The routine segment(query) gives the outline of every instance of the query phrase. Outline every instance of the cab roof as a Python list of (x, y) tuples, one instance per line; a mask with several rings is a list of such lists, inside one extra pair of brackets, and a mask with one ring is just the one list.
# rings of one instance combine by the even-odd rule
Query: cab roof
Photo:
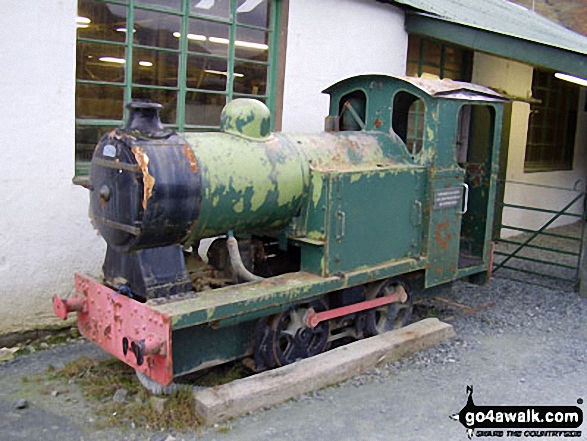
[(337, 82), (324, 90), (323, 93), (331, 94), (336, 90), (342, 88), (355, 86), (359, 83), (364, 82), (366, 86), (374, 83), (393, 85), (393, 83), (402, 84), (410, 84), (428, 95), (432, 97), (439, 98), (457, 99), (487, 101), (507, 101), (506, 97), (487, 87), (467, 82), (455, 81), (448, 79), (433, 79), (394, 75), (384, 74), (364, 74), (347, 78)]

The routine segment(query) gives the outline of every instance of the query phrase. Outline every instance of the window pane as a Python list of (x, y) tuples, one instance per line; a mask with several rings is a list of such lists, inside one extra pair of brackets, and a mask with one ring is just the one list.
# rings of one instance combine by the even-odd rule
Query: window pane
[(413, 157), (421, 151), (423, 143), (425, 116), (425, 105), (423, 100), (408, 92), (401, 91), (396, 93), (393, 100), (392, 115), (392, 129), (405, 143), (408, 151)]
[(259, 95), (266, 95), (267, 77), (267, 66), (243, 62), (236, 61), (234, 71), (234, 92), (237, 93)]
[(449, 78), (455, 80), (466, 81), (470, 81), (471, 77), (471, 67), (472, 53), (457, 46), (451, 46), (427, 39), (410, 35), (408, 39), (408, 61), (406, 69), (406, 74), (412, 76), (420, 76), (426, 74), (437, 76), (441, 78)]
[(406, 145), (409, 151), (413, 156), (419, 154), (423, 146), (423, 141), (425, 110), (425, 105), (423, 100), (417, 98), (410, 106), (408, 112), (408, 117), (407, 136)]
[(409, 35), (408, 48), (407, 57), (409, 61), (413, 61), (418, 62), (420, 55), (420, 50), (421, 38), (413, 35)]
[(163, 48), (174, 49), (179, 49), (179, 39), (173, 35), (181, 30), (181, 17), (173, 15), (150, 11), (135, 9), (135, 24), (134, 43), (144, 45)]
[(419, 63), (417, 62), (412, 61), (408, 61), (406, 69), (406, 75), (409, 76), (419, 76)]
[(237, 29), (235, 45), (235, 57), (248, 60), (262, 61), (264, 62), (268, 60), (268, 45), (269, 37), (268, 32), (238, 27)]
[(91, 160), (94, 150), (97, 143), (103, 134), (114, 128), (110, 126), (85, 126), (81, 125), (76, 127), (76, 133), (75, 137), (76, 147), (76, 160), (86, 162), (92, 161)]
[(163, 107), (160, 112), (161, 121), (165, 124), (176, 124), (177, 93), (176, 91), (154, 89), (134, 88), (132, 94), (132, 99), (140, 99), (161, 104)]
[[(188, 51), (216, 55), (227, 57), (228, 53), (230, 32), (230, 25), (226, 24), (213, 22), (200, 19), (190, 19), (188, 27)], [(177, 32), (176, 37), (181, 36)]]
[(533, 77), (532, 94), (534, 98), (539, 98), (542, 102), (532, 104), (530, 117), (525, 160), (525, 171), (544, 171), (567, 170), (572, 168), (576, 122), (576, 111), (578, 103), (578, 87), (555, 78), (552, 72), (540, 71), (535, 68)]
[(98, 44), (77, 42), (77, 60), (76, 73), (78, 79), (99, 81), (118, 82), (123, 83), (125, 76), (125, 47), (107, 44)]
[(96, 144), (103, 134), (113, 129), (111, 126), (76, 126), (75, 145), (75, 174), (74, 183), (89, 185), (90, 163)]
[(76, 87), (76, 118), (93, 119), (108, 119), (121, 120), (123, 117), (123, 87), (104, 85), (92, 85), (78, 84)]
[(429, 40), (424, 40), (423, 47), (423, 53), (422, 55), (424, 59), (436, 65), (440, 65), (441, 55), (441, 48), (440, 44), (438, 44)]
[(269, 5), (267, 0), (238, 0), (237, 17), (237, 22), (240, 23), (262, 27), (269, 27)]
[(190, 13), (193, 14), (206, 15), (220, 18), (229, 19), (230, 17), (230, 0), (190, 0)]
[(220, 91), (225, 91), (227, 82), (227, 60), (210, 58), (193, 55), (188, 55), (187, 78), (187, 87), (197, 89), (204, 89)]
[(175, 87), (178, 85), (177, 79), (178, 75), (178, 63), (179, 57), (177, 53), (171, 53), (148, 49), (135, 49), (133, 52), (133, 83), (145, 85)]
[(462, 63), (462, 51), (449, 47), (445, 47), (444, 60), (444, 67), (445, 71), (459, 71)]
[(141, 5), (152, 6), (159, 6), (164, 7), (178, 11), (180, 10), (181, 0), (136, 0), (136, 4), (137, 3)]
[(219, 126), (221, 112), (226, 103), (226, 99), (225, 95), (217, 94), (210, 94), (198, 92), (188, 92), (186, 95), (185, 116), (186, 120), (186, 124), (190, 125)]
[(113, 5), (89, 0), (78, 0), (78, 16), (76, 23), (78, 37), (120, 42), (124, 42), (126, 38), (126, 6)]

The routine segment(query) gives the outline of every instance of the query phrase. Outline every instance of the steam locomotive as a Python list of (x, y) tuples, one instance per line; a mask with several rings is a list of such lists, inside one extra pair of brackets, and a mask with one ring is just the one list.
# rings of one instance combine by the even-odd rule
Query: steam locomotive
[[(490, 89), (469, 83), (382, 75), (359, 75), (339, 82), (324, 90), (331, 98), (325, 133), (296, 135), (270, 132), (270, 112), (263, 103), (250, 99), (235, 99), (223, 108), (220, 132), (179, 134), (164, 127), (158, 117), (160, 104), (130, 102), (127, 124), (104, 135), (96, 147), (91, 164), (90, 217), (108, 245), (101, 280), (76, 274), (76, 297), (52, 299), (55, 314), (63, 319), (76, 311), (80, 333), (137, 370), (142, 379), (166, 387), (178, 376), (240, 358), (256, 371), (281, 366), (322, 352), (337, 340), (369, 337), (403, 325), (409, 320), (414, 295), (445, 287), (460, 277), (482, 284), (491, 272), (491, 240), (502, 115), (504, 98)], [(197, 253), (202, 239), (211, 238), (203, 256)]]

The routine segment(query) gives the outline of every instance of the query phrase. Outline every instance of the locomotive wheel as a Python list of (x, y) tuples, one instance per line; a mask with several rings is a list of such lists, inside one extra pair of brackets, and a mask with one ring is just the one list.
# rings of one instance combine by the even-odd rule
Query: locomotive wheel
[(328, 342), (329, 332), (329, 326), (328, 322), (322, 322), (313, 329), (308, 328), (304, 322), (304, 316), (307, 310), (311, 307), (316, 311), (322, 311), (326, 309), (322, 302), (317, 301), (310, 304), (290, 308), (286, 311), (277, 315), (271, 320), (272, 336), (272, 350), (275, 363), (278, 366), (283, 366), (294, 362), (298, 360), (316, 355), (326, 350)]
[(407, 285), (401, 281), (390, 279), (382, 284), (379, 289), (367, 295), (367, 300), (375, 298), (397, 294), (400, 290), (404, 290), (408, 297), (407, 301), (403, 303), (399, 302), (395, 302), (368, 312), (365, 330), (365, 336), (374, 336), (391, 330), (400, 328), (408, 324), (412, 314), (413, 306), (413, 300)]

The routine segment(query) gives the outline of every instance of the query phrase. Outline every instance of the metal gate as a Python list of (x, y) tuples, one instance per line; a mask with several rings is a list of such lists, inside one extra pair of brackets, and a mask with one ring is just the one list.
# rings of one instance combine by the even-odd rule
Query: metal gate
[[(501, 181), (501, 185), (510, 184), (556, 190), (561, 191), (565, 196), (566, 205), (560, 210), (549, 209), (532, 206), (506, 203), (497, 203), (496, 212), (501, 213), (506, 209), (515, 211), (542, 213), (547, 215), (547, 219), (538, 229), (530, 229), (515, 225), (505, 224), (500, 221), (496, 223), (493, 273), (499, 272), (500, 277), (566, 290), (578, 290), (579, 284), (586, 216), (584, 199), (585, 189), (582, 181), (578, 181), (573, 189), (512, 181)], [(568, 223), (570, 218), (574, 218), (577, 222), (557, 227), (552, 227), (558, 219), (565, 219)], [(511, 230), (519, 234), (508, 238), (500, 238), (501, 229)]]

